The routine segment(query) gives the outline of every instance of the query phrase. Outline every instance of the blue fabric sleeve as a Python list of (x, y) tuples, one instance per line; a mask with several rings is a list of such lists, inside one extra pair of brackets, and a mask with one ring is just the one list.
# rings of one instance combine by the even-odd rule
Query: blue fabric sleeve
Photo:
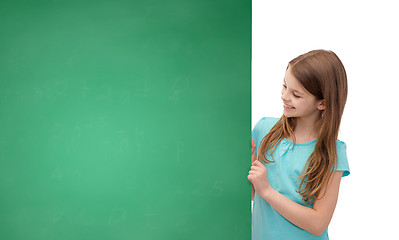
[(343, 171), (343, 177), (348, 176), (350, 173), (350, 171), (347, 157), (346, 150), (346, 144), (343, 142), (338, 140), (337, 143), (337, 166), (335, 170), (336, 171)]
[(254, 139), (256, 146), (256, 147), (254, 151), (258, 156), (258, 147), (260, 143), (260, 135), (259, 137), (262, 128), (264, 124), (266, 117), (263, 117), (256, 123), (252, 131), (252, 139)]
[(265, 135), (269, 132), (279, 119), (280, 118), (266, 117), (262, 117), (256, 124), (252, 132), (252, 137), (254, 140), (256, 145), (255, 152), (257, 155), (258, 151), (258, 147), (260, 144)]

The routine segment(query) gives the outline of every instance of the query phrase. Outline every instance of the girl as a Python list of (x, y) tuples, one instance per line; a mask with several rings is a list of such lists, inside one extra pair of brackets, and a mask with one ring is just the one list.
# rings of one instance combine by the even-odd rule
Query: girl
[[(281, 118), (262, 118), (255, 126), (252, 133), (252, 166), (248, 176), (249, 181), (253, 184), (253, 193), (252, 240), (295, 240), (328, 239), (327, 228), (332, 217), (337, 201), (341, 177), (349, 175), (349, 168), (346, 155), (346, 143), (337, 140), (340, 123), (347, 97), (347, 79), (345, 69), (337, 55), (331, 51), (315, 50), (299, 56), (288, 63), (285, 75), (281, 98), (284, 110)], [(254, 150), (260, 155), (258, 161)]]

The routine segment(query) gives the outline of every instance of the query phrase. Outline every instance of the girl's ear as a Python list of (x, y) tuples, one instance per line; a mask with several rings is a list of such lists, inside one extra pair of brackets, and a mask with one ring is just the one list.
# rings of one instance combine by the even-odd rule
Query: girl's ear
[(320, 101), (318, 106), (318, 110), (323, 111), (321, 110), (325, 110), (325, 103), (324, 99)]

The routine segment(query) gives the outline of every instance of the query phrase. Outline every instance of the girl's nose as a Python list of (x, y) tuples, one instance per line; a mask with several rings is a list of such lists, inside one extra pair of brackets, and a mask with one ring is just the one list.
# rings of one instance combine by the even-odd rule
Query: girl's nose
[(287, 96), (285, 93), (287, 92), (285, 91), (283, 91), (281, 95), (281, 99), (284, 101), (288, 101)]

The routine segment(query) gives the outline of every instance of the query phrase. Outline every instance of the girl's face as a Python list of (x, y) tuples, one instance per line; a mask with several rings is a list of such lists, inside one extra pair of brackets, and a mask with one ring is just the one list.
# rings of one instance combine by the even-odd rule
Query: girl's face
[(291, 72), (290, 67), (286, 70), (284, 81), (281, 98), (283, 101), (284, 112), (282, 113), (287, 117), (295, 117), (304, 119), (308, 118), (313, 120), (317, 120), (320, 116), (320, 111), (325, 109), (324, 104), (324, 100), (319, 100), (313, 95), (308, 92), (299, 82), (294, 76)]

